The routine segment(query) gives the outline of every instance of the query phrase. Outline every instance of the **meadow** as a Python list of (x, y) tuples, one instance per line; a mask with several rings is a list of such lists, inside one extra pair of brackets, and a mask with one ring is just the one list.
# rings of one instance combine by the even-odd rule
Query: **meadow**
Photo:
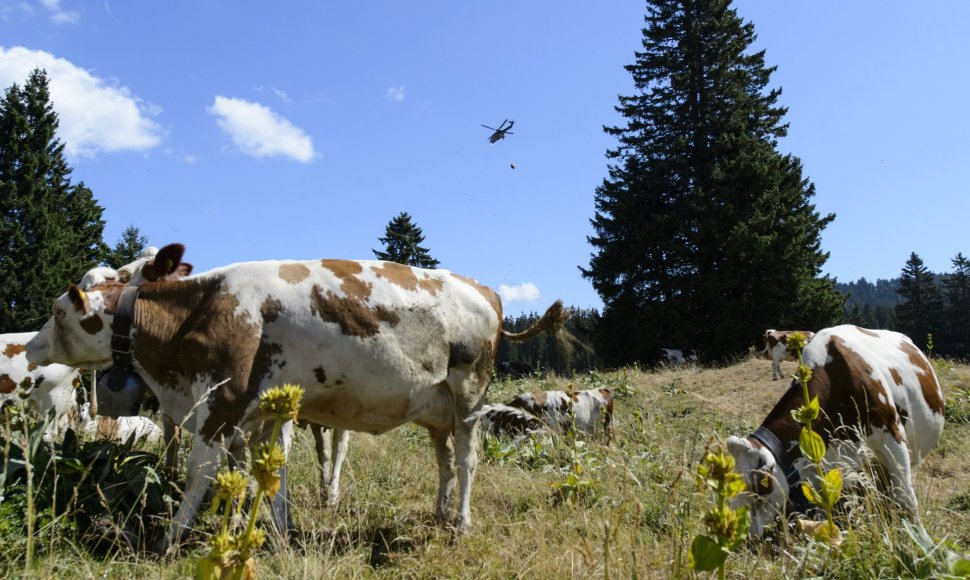
[[(344, 470), (341, 503), (335, 511), (321, 505), (312, 437), (299, 429), (290, 459), (290, 487), (299, 534), (285, 543), (278, 538), (257, 556), (258, 577), (311, 578), (574, 578), (579, 577), (672, 578), (691, 577), (687, 553), (712, 497), (696, 485), (695, 470), (704, 450), (730, 436), (752, 433), (789, 383), (771, 380), (770, 361), (752, 357), (718, 368), (635, 368), (574, 376), (493, 381), (487, 400), (504, 401), (521, 392), (552, 389), (610, 387), (616, 396), (613, 442), (569, 436), (538, 438), (516, 447), (508, 439), (483, 438), (472, 500), (474, 523), (472, 532), (460, 538), (433, 523), (433, 502), (438, 483), (432, 448), (423, 429), (409, 425), (379, 436), (353, 433)], [(955, 556), (970, 554), (970, 364), (935, 360), (947, 403), (947, 423), (939, 446), (915, 471), (915, 485), (926, 535), (904, 524), (872, 484), (848, 489), (838, 516), (846, 537), (838, 549), (815, 543), (790, 526), (779, 526), (768, 540), (747, 543), (727, 560), (729, 578), (872, 578), (947, 575)], [(51, 531), (66, 522), (46, 522), (32, 576), (86, 578), (191, 578), (215, 519), (211, 514), (199, 523), (192, 542), (183, 546), (179, 557), (171, 560), (117, 548), (95, 556), (69, 533)], [(0, 576), (22, 576), (24, 537), (10, 531), (0, 517)], [(782, 363), (786, 375), (794, 372), (794, 363)]]

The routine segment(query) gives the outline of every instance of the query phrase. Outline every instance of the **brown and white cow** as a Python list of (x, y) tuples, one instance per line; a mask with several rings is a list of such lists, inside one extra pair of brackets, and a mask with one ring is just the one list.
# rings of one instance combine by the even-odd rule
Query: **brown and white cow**
[(60, 438), (67, 429), (73, 425), (77, 418), (78, 410), (74, 389), (81, 383), (80, 370), (60, 364), (54, 364), (39, 366), (28, 363), (26, 352), (26, 344), (38, 334), (34, 332), (4, 334), (0, 335), (0, 407), (17, 403), (19, 399), (26, 398), (28, 406), (43, 416), (53, 409), (54, 417), (50, 425), (45, 432), (44, 439), (50, 441)]
[[(887, 473), (891, 496), (915, 521), (919, 520), (917, 499), (912, 486), (911, 469), (936, 446), (944, 426), (944, 399), (932, 365), (908, 337), (895, 332), (844, 325), (819, 331), (803, 351), (803, 361), (813, 371), (808, 386), (810, 395), (819, 397), (821, 412), (813, 426), (827, 444), (826, 460), (850, 467), (860, 464), (868, 454)], [(727, 445), (749, 490), (734, 500), (736, 505), (749, 505), (751, 509), (751, 535), (758, 536), (800, 489), (798, 481), (817, 477), (817, 470), (800, 456), (798, 443), (801, 426), (790, 413), (803, 404), (802, 385), (795, 380), (755, 433), (746, 438), (728, 437)]]
[(781, 365), (782, 360), (795, 360), (787, 353), (787, 343), (788, 337), (795, 333), (799, 333), (805, 336), (808, 341), (812, 340), (814, 333), (810, 331), (800, 330), (778, 330), (770, 329), (765, 331), (763, 338), (765, 347), (764, 345), (763, 355), (772, 361), (772, 380), (776, 380), (782, 378)]
[(525, 393), (517, 396), (506, 404), (510, 407), (521, 409), (540, 419), (547, 425), (560, 433), (565, 433), (572, 427), (578, 432), (593, 434), (600, 428), (609, 437), (611, 430), (613, 407), (613, 395), (609, 388), (596, 388), (580, 391), (562, 391), (556, 390)]
[[(259, 393), (284, 383), (300, 384), (305, 391), (300, 418), (333, 428), (381, 433), (410, 421), (426, 427), (433, 441), (440, 471), (436, 516), (446, 520), (457, 474), (461, 497), (456, 527), (463, 531), (471, 526), (470, 496), (477, 460), (476, 411), (482, 404), (499, 339), (522, 340), (562, 326), (565, 316), (561, 303), (555, 303), (535, 326), (515, 335), (501, 329), (502, 305), (497, 293), (469, 278), (443, 270), (426, 270), (380, 261), (315, 260), (239, 263), (179, 280), (142, 284), (135, 306), (131, 336), (133, 366), (159, 399), (161, 411), (196, 434), (189, 460), (185, 497), (158, 549), (165, 549), (191, 526), (210, 481), (226, 452), (239, 452), (245, 438), (260, 431)], [(122, 285), (110, 282), (84, 292), (74, 287), (54, 302), (52, 318), (28, 345), (28, 358), (39, 365), (53, 362), (98, 369), (110, 367), (112, 323)], [(283, 428), (283, 446), (288, 450), (293, 426)], [(285, 490), (277, 496), (285, 504)]]

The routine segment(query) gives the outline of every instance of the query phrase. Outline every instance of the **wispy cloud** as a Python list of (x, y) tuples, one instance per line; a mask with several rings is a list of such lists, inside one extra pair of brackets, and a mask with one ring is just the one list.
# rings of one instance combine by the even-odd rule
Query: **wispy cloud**
[(75, 11), (66, 10), (61, 5), (60, 0), (40, 0), (40, 4), (47, 10), (50, 15), (52, 21), (57, 24), (73, 24), (79, 22), (79, 14)]
[(406, 88), (403, 86), (399, 87), (391, 87), (386, 90), (385, 97), (389, 100), (395, 102), (399, 102), (403, 101), (406, 95)]
[(510, 286), (503, 284), (499, 285), (499, 292), (504, 302), (515, 302), (519, 301), (532, 302), (537, 300), (541, 297), (539, 290), (536, 285), (530, 282), (525, 282), (516, 286)]
[(217, 124), (230, 138), (235, 146), (242, 152), (257, 158), (276, 156), (284, 156), (303, 163), (308, 163), (314, 159), (315, 155), (311, 138), (302, 130), (264, 105), (240, 99), (216, 96), (213, 105), (208, 108), (209, 112), (217, 117)]
[(52, 105), (60, 120), (58, 135), (65, 145), (65, 152), (70, 157), (95, 157), (100, 153), (126, 150), (145, 151), (160, 144), (165, 131), (151, 118), (158, 115), (160, 109), (133, 95), (127, 87), (96, 77), (69, 61), (43, 51), (17, 47), (6, 49), (0, 46), (0, 87), (8, 87), (14, 83), (23, 86), (32, 70), (39, 67), (47, 72)]

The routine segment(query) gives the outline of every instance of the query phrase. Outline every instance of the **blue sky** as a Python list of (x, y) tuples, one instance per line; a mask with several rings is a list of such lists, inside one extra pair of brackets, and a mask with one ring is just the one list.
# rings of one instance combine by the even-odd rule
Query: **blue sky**
[[(137, 225), (154, 245), (182, 241), (198, 271), (233, 262), (264, 259), (369, 258), (391, 217), (409, 211), (442, 267), (471, 276), (503, 292), (507, 312), (542, 310), (556, 297), (576, 306), (599, 307), (601, 301), (576, 268), (588, 264), (594, 189), (608, 173), (604, 152), (615, 144), (600, 127), (621, 122), (614, 110), (618, 95), (633, 92), (626, 70), (640, 44), (645, 5), (642, 1), (349, 2), (279, 1), (73, 2), (69, 0), (0, 0), (0, 86), (22, 81), (34, 66), (47, 68), (74, 179), (85, 183), (105, 208), (106, 241), (113, 244), (127, 225)], [(895, 277), (914, 250), (933, 271), (946, 272), (956, 252), (970, 253), (968, 76), (970, 3), (954, 0), (928, 3), (740, 0), (734, 4), (743, 18), (754, 22), (769, 65), (778, 65), (771, 85), (782, 87), (791, 132), (780, 147), (802, 159), (806, 175), (817, 187), (817, 209), (838, 214), (823, 234), (823, 248), (832, 254), (824, 270), (842, 281)], [(514, 118), (514, 135), (490, 146), (482, 124), (493, 125)]]

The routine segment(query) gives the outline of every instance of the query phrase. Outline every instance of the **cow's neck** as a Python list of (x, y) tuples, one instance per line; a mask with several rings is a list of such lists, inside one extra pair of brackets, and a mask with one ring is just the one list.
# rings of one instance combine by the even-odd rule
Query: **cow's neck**
[(145, 284), (141, 287), (133, 324), (134, 330), (133, 352), (136, 363), (151, 378), (165, 386), (178, 387), (181, 372), (180, 355), (185, 335), (196, 325), (200, 307), (221, 290), (221, 279), (197, 278), (189, 280)]
[[(793, 380), (791, 385), (784, 394), (762, 423), (762, 427), (771, 431), (781, 442), (793, 460), (801, 456), (798, 446), (799, 436), (803, 425), (792, 416), (792, 412), (804, 404), (803, 387), (797, 380)], [(819, 367), (813, 370), (812, 378), (808, 385), (809, 397), (819, 396), (820, 415), (813, 423), (813, 428), (822, 438), (826, 444), (830, 442), (832, 425), (828, 418), (829, 380), (824, 367)]]

